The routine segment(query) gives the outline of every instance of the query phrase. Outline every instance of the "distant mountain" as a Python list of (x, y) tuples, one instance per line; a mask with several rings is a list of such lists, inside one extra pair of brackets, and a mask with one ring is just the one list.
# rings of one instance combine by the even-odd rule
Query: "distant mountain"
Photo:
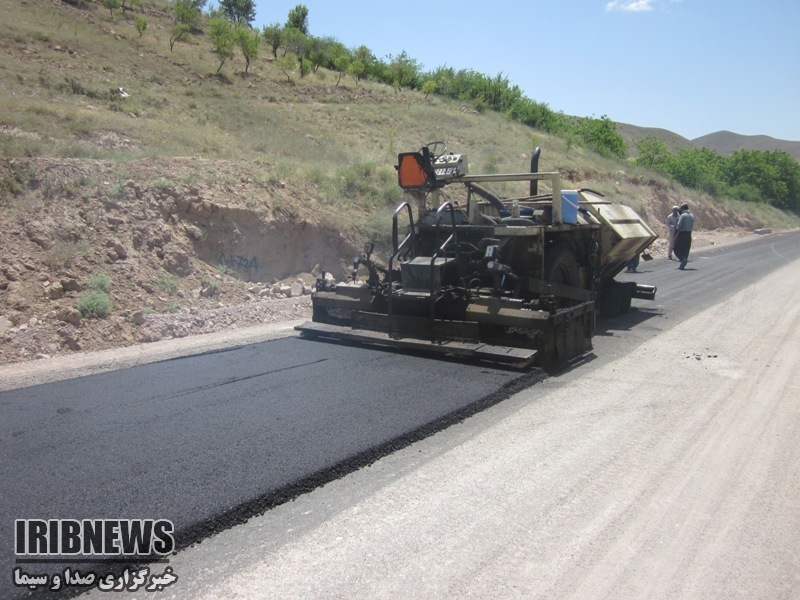
[(800, 142), (781, 140), (764, 135), (746, 136), (727, 131), (720, 131), (691, 140), (696, 146), (712, 149), (722, 155), (727, 156), (738, 150), (750, 150), (767, 151), (782, 150), (800, 161)]
[(800, 162), (800, 142), (781, 140), (764, 135), (749, 136), (737, 134), (729, 131), (721, 131), (690, 140), (675, 133), (664, 129), (638, 126), (624, 123), (617, 123), (617, 132), (621, 135), (628, 146), (630, 155), (634, 157), (638, 155), (636, 143), (647, 136), (654, 135), (664, 140), (672, 150), (691, 148), (709, 148), (724, 156), (730, 155), (739, 149), (765, 151), (783, 150)]
[(648, 127), (644, 127), (623, 123), (617, 123), (617, 132), (622, 136), (628, 147), (630, 155), (634, 157), (638, 156), (638, 152), (636, 147), (636, 143), (649, 136), (656, 136), (664, 140), (668, 147), (673, 150), (693, 148), (697, 146), (690, 140), (665, 129)]

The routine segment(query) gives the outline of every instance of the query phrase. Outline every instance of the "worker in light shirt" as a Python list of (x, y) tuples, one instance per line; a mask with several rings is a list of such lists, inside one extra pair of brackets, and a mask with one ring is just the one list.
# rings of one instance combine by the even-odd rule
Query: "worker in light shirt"
[(685, 202), (680, 208), (680, 215), (676, 227), (676, 231), (674, 245), (674, 253), (676, 257), (680, 262), (679, 270), (684, 270), (688, 261), (688, 257), (690, 252), (692, 239), (692, 233), (695, 217), (690, 211), (688, 206)]
[(676, 229), (676, 227), (680, 214), (678, 205), (672, 207), (672, 211), (666, 219), (666, 224), (668, 231), (667, 240), (668, 238), (668, 260), (674, 260), (673, 255)]

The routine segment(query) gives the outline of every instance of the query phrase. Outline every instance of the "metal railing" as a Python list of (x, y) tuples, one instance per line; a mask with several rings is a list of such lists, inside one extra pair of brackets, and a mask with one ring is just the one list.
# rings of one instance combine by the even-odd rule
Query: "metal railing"
[[(412, 207), (409, 202), (404, 201), (394, 211), (392, 223), (392, 242), (393, 252), (389, 260), (388, 266), (387, 285), (387, 314), (390, 325), (392, 321), (393, 275), (393, 264), (396, 258), (409, 246), (413, 249), (412, 243), (416, 234), (414, 223)], [(409, 230), (402, 242), (398, 242), (399, 237), (398, 216), (405, 208), (408, 214)]]
[[(446, 256), (447, 247), (454, 242), (457, 244), (457, 232), (454, 206), (452, 202), (448, 201), (438, 207), (436, 214), (436, 239), (439, 239), (439, 229), (444, 211), (449, 209), (451, 224), (451, 233), (447, 238), (433, 254), (430, 265), (430, 311), (431, 331), (435, 333), (435, 306), (438, 299), (435, 288), (435, 279), (433, 275), (435, 266), (436, 259), (443, 254)], [(441, 281), (439, 283), (441, 287)]]

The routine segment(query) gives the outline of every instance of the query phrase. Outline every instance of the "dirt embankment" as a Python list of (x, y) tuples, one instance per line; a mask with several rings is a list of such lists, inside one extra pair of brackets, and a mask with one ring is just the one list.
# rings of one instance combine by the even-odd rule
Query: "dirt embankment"
[[(8, 159), (0, 162), (0, 364), (91, 350), (99, 350), (310, 316), (309, 292), (320, 269), (342, 276), (348, 266), (341, 259), (356, 255), (363, 240), (348, 240), (338, 231), (323, 225), (311, 207), (314, 190), (291, 188), (281, 181), (267, 180), (240, 164), (196, 159), (145, 160), (121, 165), (106, 161), (31, 159)], [(620, 171), (616, 184), (621, 196), (642, 200), (641, 213), (661, 237), (650, 251), (656, 256), (666, 255), (664, 219), (672, 205), (685, 201), (675, 189), (654, 181), (633, 180)], [(721, 206), (697, 206), (698, 229), (697, 248), (750, 235), (761, 224), (733, 214)], [(106, 318), (92, 318), (87, 311), (87, 294), (104, 292), (112, 304)], [(591, 187), (591, 173), (566, 173), (570, 185)]]
[[(261, 181), (251, 172), (236, 165), (196, 160), (146, 161), (121, 165), (101, 161), (17, 159), (0, 161), (0, 362), (7, 363), (86, 350), (96, 350), (294, 318), (309, 312), (308, 295), (318, 270), (341, 271), (340, 258), (355, 255), (355, 247), (338, 232), (323, 226), (294, 194), (303, 194), (278, 181)], [(86, 298), (91, 291), (105, 293), (112, 304), (107, 318), (90, 318), (85, 307), (97, 305)]]

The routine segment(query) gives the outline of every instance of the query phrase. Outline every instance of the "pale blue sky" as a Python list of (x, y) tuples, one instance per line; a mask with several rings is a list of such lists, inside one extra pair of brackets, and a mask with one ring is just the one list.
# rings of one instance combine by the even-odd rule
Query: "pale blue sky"
[(598, 117), (604, 114), (616, 121), (671, 130), (690, 139), (722, 130), (800, 142), (800, 0), (517, 0), (490, 2), (483, 0), (430, 1), (409, 0), (256, 0), (256, 26), (285, 22), (290, 9), (301, 3), (309, 9), (310, 34), (335, 38), (350, 48), (366, 44), (379, 59), (405, 51), (428, 71), (442, 65), (472, 69), (490, 76), (502, 73), (528, 97), (566, 114)]

